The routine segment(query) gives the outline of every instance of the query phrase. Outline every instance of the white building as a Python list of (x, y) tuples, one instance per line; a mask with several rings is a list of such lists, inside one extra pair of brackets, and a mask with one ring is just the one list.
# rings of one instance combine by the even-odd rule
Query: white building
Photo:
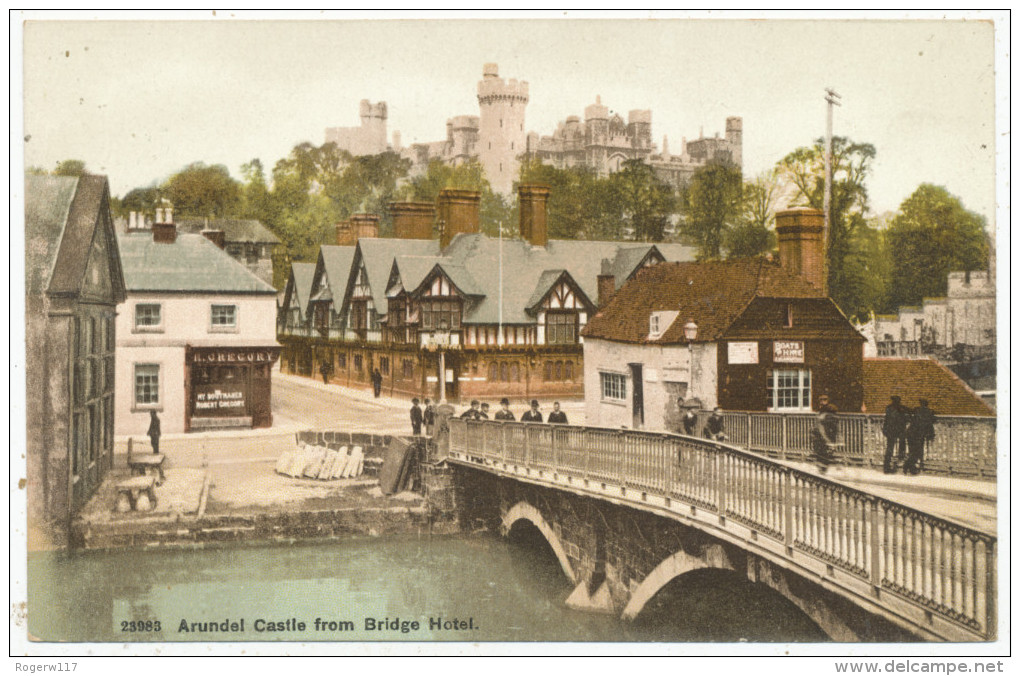
[(123, 394), (116, 399), (115, 428), (118, 435), (141, 435), (148, 429), (151, 409), (160, 415), (163, 434), (219, 427), (266, 427), (271, 425), (270, 370), (280, 351), (275, 339), (276, 291), (201, 234), (177, 235), (170, 211), (160, 209), (152, 233), (122, 234), (119, 239), (128, 299), (118, 312), (116, 389)]

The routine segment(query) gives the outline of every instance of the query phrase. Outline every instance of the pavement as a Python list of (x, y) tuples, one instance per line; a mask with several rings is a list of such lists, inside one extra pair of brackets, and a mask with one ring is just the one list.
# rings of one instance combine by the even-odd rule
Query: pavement
[[(274, 466), (281, 453), (295, 444), (295, 432), (306, 429), (330, 429), (388, 434), (407, 434), (411, 431), (408, 416), (409, 400), (384, 396), (375, 399), (370, 391), (330, 384), (304, 377), (275, 373), (273, 377), (274, 428), (257, 430), (214, 431), (163, 436), (161, 448), (167, 455), (169, 468), (196, 468), (208, 471), (213, 487), (244, 486), (253, 491), (251, 503), (266, 502), (254, 495), (261, 490), (284, 490), (285, 481), (267, 478), (275, 475)], [(986, 532), (995, 533), (997, 528), (997, 482), (933, 475), (886, 474), (870, 468), (836, 466), (829, 469), (828, 478), (879, 496)], [(572, 422), (584, 422), (583, 401), (565, 401), (563, 407)], [(243, 507), (245, 490), (231, 488), (224, 502), (235, 508)], [(804, 471), (818, 473), (813, 464), (786, 462), (791, 466)], [(119, 439), (118, 452), (126, 452), (125, 439)], [(147, 448), (147, 439), (135, 437), (135, 443)], [(124, 466), (124, 458), (117, 458), (114, 465)]]

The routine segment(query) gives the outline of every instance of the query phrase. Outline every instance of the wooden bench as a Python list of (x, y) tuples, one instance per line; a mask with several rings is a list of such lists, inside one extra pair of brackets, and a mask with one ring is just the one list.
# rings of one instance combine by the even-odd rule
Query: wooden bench
[(130, 454), (128, 457), (128, 465), (131, 471), (132, 476), (146, 476), (151, 474), (158, 478), (156, 485), (162, 485), (165, 479), (164, 468), (166, 455), (161, 454)]
[(155, 499), (154, 488), (156, 480), (155, 476), (149, 475), (136, 476), (116, 484), (117, 494), (117, 502), (114, 510), (118, 512), (139, 511), (149, 511), (155, 507)]

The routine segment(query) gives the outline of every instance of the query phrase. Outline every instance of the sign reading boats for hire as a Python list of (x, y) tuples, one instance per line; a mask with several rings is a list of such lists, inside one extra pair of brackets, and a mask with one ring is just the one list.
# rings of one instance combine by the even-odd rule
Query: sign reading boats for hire
[[(996, 211), (995, 157), (1008, 158), (1009, 60), (998, 70), (992, 55), (1009, 47), (1009, 12), (820, 20), (706, 13), (508, 16), (427, 15), (200, 13), (130, 15), (22, 11), (11, 22), (15, 84), (11, 106), (17, 181), (11, 230), (26, 250), (10, 256), (14, 294), (25, 284), (25, 339), (13, 341), (12, 372), (25, 373), (26, 390), (11, 403), (12, 466), (26, 490), (11, 490), (11, 654), (132, 653), (404, 653), (455, 652), (609, 652), (669, 651), (755, 654), (791, 653), (854, 652), (851, 642), (902, 642), (889, 653), (921, 652), (909, 642), (945, 642), (986, 655), (997, 634), (995, 589), (1010, 589), (1008, 565), (997, 571), (996, 504), (982, 487), (954, 487), (960, 438), (983, 467), (995, 468), (995, 443), (971, 414), (948, 411), (923, 386), (946, 429), (924, 463), (948, 476), (925, 476), (925, 492), (897, 491), (896, 533), (869, 540), (868, 515), (886, 509), (880, 436), (845, 435), (846, 457), (862, 458), (853, 487), (869, 511), (810, 523), (821, 531), (803, 543), (804, 518), (776, 519), (792, 501), (763, 476), (789, 480), (797, 500), (819, 514), (848, 513), (831, 481), (774, 459), (800, 453), (804, 438), (764, 408), (802, 410), (824, 387), (844, 411), (889, 398), (858, 383), (883, 383), (883, 360), (865, 359), (851, 317), (865, 307), (892, 314), (938, 289), (979, 309), (956, 321), (965, 358), (994, 352), (994, 237), (1009, 217)], [(824, 220), (813, 189), (824, 182), (826, 96), (833, 100), (833, 181), (846, 196), (827, 232), (861, 234), (830, 243), (828, 300), (803, 285), (821, 284)], [(752, 220), (776, 233), (780, 261), (759, 258), (774, 245), (729, 217), (724, 185), (743, 176), (763, 203)], [(925, 576), (906, 574), (926, 562), (896, 538), (921, 522), (952, 562)], [(330, 327), (291, 321), (276, 311), (279, 288)], [(647, 340), (652, 312), (676, 318), (664, 343)], [(1004, 128), (996, 129), (996, 83), (1003, 72)], [(806, 346), (820, 362), (845, 361), (840, 368), (807, 370)], [(533, 647), (540, 642), (591, 641), (598, 647)], [(890, 67), (877, 69), (865, 58), (877, 44)], [(857, 670), (898, 671), (886, 657)], [(56, 670), (21, 658), (16, 671)], [(639, 383), (618, 367), (642, 363)], [(767, 557), (769, 568), (730, 565)], [(724, 421), (701, 408), (729, 408)], [(365, 648), (316, 642), (373, 642)], [(79, 335), (67, 343), (68, 317)]]
[(758, 344), (755, 340), (750, 342), (730, 342), (727, 346), (727, 360), (729, 364), (758, 364), (759, 360), (758, 355)]
[(773, 348), (773, 362), (778, 363), (804, 363), (804, 344), (800, 341), (774, 341)]

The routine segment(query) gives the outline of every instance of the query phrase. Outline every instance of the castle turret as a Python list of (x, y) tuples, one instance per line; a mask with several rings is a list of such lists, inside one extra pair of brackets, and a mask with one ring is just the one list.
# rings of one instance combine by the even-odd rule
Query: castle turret
[(738, 167), (742, 166), (742, 117), (728, 117), (726, 120), (726, 139), (730, 145), (732, 162)]
[(488, 63), (483, 67), (483, 78), (478, 84), (478, 98), (480, 110), (478, 151), (479, 160), (494, 191), (509, 195), (519, 172), (518, 156), (526, 151), (526, 134), (524, 130), (525, 110), (528, 100), (528, 82), (512, 79), (506, 81), (499, 77), (498, 64)]

